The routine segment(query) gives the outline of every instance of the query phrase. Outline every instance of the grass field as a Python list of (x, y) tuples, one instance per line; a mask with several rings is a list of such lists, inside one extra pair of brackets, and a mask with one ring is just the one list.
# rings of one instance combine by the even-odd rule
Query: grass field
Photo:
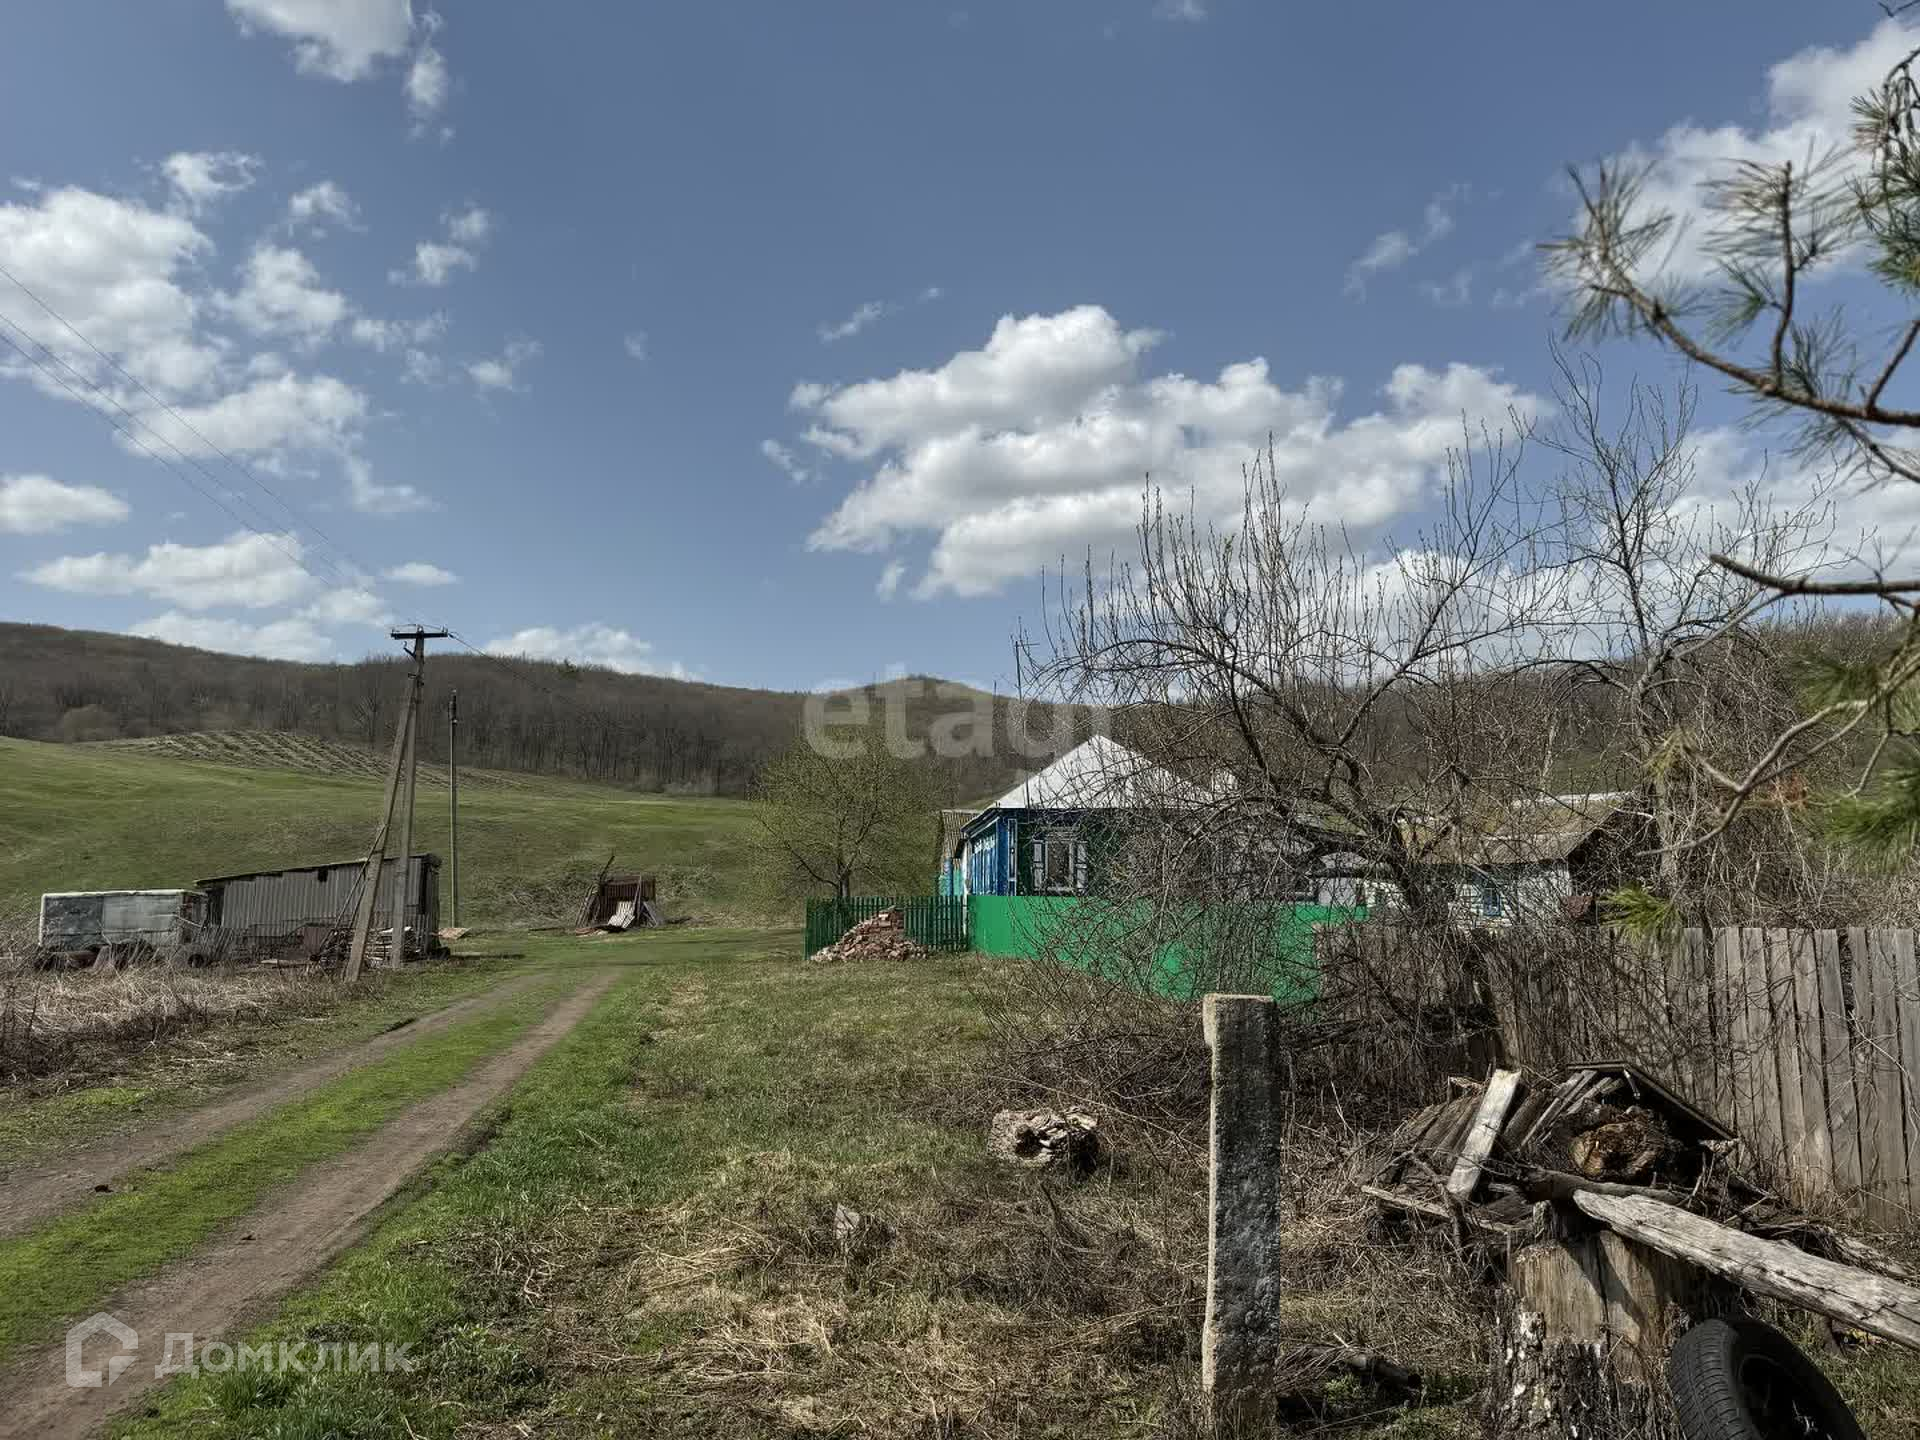
[[(345, 859), (364, 852), (375, 824), (381, 781), (365, 775), (333, 775), (182, 760), (143, 750), (0, 739), (0, 916), (36, 910), (40, 893), (51, 890), (183, 886), (205, 876)], [(620, 867), (657, 874), (668, 913), (714, 920), (758, 919), (740, 881), (739, 842), (751, 820), (747, 802), (634, 793), (567, 781), (525, 776), (520, 784), (462, 787), (460, 840), (462, 923), (488, 925), (568, 918), (610, 854)], [(417, 801), (414, 848), (447, 855), (447, 796), (423, 777)]]

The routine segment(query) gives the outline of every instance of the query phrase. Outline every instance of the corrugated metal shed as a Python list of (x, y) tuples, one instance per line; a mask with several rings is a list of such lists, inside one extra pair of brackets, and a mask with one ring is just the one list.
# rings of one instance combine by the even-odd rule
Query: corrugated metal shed
[[(350, 859), (323, 864), (207, 878), (196, 883), (208, 896), (208, 922), (224, 931), (266, 937), (290, 935), (306, 926), (348, 922), (365, 859)], [(417, 936), (430, 936), (438, 931), (438, 855), (418, 853), (409, 858), (406, 923)], [(376, 900), (375, 925), (383, 928), (390, 924), (392, 888), (399, 866), (398, 859), (389, 857), (382, 866)]]

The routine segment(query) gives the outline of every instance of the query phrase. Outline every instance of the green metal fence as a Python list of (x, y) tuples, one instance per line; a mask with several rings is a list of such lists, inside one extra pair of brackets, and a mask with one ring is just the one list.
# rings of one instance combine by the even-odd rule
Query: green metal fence
[(901, 909), (907, 937), (924, 948), (939, 951), (963, 951), (969, 949), (967, 900), (963, 897), (928, 896), (892, 897), (852, 897), (845, 900), (809, 899), (806, 910), (805, 954), (809, 956), (839, 940), (852, 926), (892, 908)]

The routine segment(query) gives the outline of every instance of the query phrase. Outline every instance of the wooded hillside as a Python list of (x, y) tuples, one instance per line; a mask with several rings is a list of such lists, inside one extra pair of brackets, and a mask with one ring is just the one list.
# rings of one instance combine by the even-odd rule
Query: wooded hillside
[[(653, 791), (743, 795), (766, 760), (791, 743), (801, 729), (805, 694), (721, 686), (551, 662), (492, 659), (454, 650), (429, 660), (421, 759), (439, 763), (447, 755), (446, 704), (451, 690), (460, 691), (461, 762), (475, 766), (577, 777)], [(404, 693), (405, 662), (399, 658), (347, 664), (311, 664), (233, 656), (121, 635), (0, 622), (0, 736), (75, 742), (230, 729), (278, 730), (379, 747), (389, 742)], [(864, 693), (874, 725), (881, 724), (883, 701), (897, 702), (900, 732), (910, 740), (966, 734), (967, 721), (935, 729), (940, 716), (973, 712), (993, 725), (992, 743), (966, 743), (965, 754), (932, 757), (946, 798), (954, 803), (996, 793), (1079, 738), (1067, 711), (1064, 744), (1016, 748), (1006, 740), (1017, 714), (1007, 700), (935, 681), (909, 679), (875, 687), (834, 703), (835, 714), (850, 712)], [(1037, 705), (1023, 723), (1036, 738), (1054, 735), (1055, 708)]]

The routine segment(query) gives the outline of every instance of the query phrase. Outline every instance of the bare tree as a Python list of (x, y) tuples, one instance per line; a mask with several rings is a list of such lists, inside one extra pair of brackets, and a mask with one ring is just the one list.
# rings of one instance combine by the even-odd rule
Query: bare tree
[(1151, 492), (1140, 528), (1138, 560), (1062, 599), (1042, 641), (1022, 641), (1039, 686), (1065, 699), (1110, 705), (1153, 763), (1198, 782), (1153, 811), (1163, 818), (1161, 872), (1191, 877), (1197, 866), (1242, 893), (1288, 894), (1338, 856), (1389, 882), (1415, 917), (1439, 919), (1452, 901), (1452, 881), (1430, 861), (1436, 846), (1538, 783), (1543, 726), (1526, 723), (1504, 683), (1565, 619), (1558, 600), (1564, 579), (1538, 551), (1543, 515), (1516, 483), (1524, 442), (1481, 434), (1453, 455), (1440, 515), (1411, 545), (1363, 556), (1342, 531), (1315, 522), (1290, 498), (1269, 452), (1247, 468), (1241, 523), (1225, 530), (1167, 510)]
[(1781, 592), (1714, 561), (1716, 553), (1741, 557), (1745, 571), (1795, 570), (1833, 553), (1832, 479), (1777, 499), (1757, 475), (1722, 496), (1704, 491), (1692, 435), (1696, 391), (1683, 380), (1670, 397), (1630, 382), (1616, 417), (1609, 417), (1598, 361), (1556, 354), (1558, 422), (1540, 438), (1565, 464), (1553, 490), (1558, 561), (1570, 577), (1568, 602), (1578, 621), (1560, 636), (1566, 650), (1555, 662), (1573, 682), (1598, 690), (1608, 739), (1597, 747), (1602, 769), (1636, 789), (1658, 888), (1637, 890), (1648, 920), (1685, 914), (1694, 924), (1746, 920), (1762, 894), (1794, 888), (1778, 875), (1766, 886), (1754, 862), (1790, 869), (1807, 846), (1794, 830), (1793, 805), (1728, 834), (1724, 802), (1726, 772), (1747, 768), (1801, 713), (1782, 642), (1797, 638), (1779, 625)]

